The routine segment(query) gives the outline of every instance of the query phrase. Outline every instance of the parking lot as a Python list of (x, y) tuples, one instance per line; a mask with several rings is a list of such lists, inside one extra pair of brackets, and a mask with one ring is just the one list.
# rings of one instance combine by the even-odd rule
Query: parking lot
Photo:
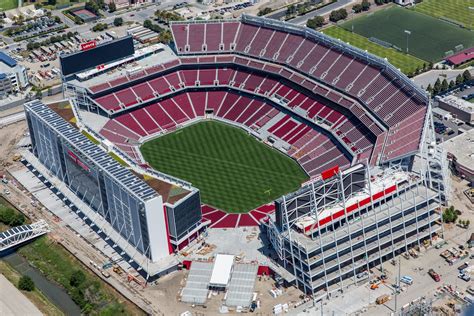
[[(434, 114), (433, 117), (437, 143), (443, 142), (473, 128), (474, 127), (460, 120), (455, 118), (451, 119), (444, 119)], [(462, 98), (472, 94), (474, 94), (474, 87), (467, 85), (462, 87), (462, 89), (457, 89), (449, 93), (449, 95), (453, 95), (459, 98)], [(433, 107), (437, 108), (438, 106), (437, 96), (433, 103)]]

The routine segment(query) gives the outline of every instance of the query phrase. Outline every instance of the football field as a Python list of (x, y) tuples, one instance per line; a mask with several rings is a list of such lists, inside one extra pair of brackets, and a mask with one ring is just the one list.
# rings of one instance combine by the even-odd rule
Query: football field
[(18, 0), (0, 0), (0, 12), (16, 8), (18, 7)]
[(474, 0), (425, 0), (415, 6), (415, 11), (457, 23), (467, 28), (474, 29), (474, 10), (469, 8), (474, 8)]
[(449, 51), (455, 51), (456, 47), (468, 48), (474, 46), (474, 32), (462, 28), (458, 26), (415, 11), (394, 6), (359, 18), (345, 22), (341, 26), (349, 31), (353, 28), (354, 32), (367, 38), (375, 38), (394, 45), (399, 48), (402, 52), (406, 52), (408, 43), (408, 53), (421, 59), (433, 62), (437, 62), (445, 57), (445, 53)]
[(306, 181), (308, 177), (299, 165), (294, 160), (258, 141), (241, 129), (222, 123), (214, 121), (206, 121), (189, 126), (167, 135), (157, 138), (146, 143), (141, 146), (141, 151), (146, 161), (155, 169), (190, 182), (196, 187), (200, 189), (202, 202), (231, 213), (246, 212), (299, 188), (302, 182)]
[(366, 38), (356, 33), (353, 33), (343, 28), (336, 26), (332, 26), (321, 31), (325, 34), (343, 41), (361, 49), (366, 50), (370, 53), (380, 57), (385, 58), (393, 65), (407, 75), (415, 72), (417, 68), (421, 69), (426, 62), (411, 55), (400, 52), (394, 49), (385, 47), (374, 43), (370, 41)]

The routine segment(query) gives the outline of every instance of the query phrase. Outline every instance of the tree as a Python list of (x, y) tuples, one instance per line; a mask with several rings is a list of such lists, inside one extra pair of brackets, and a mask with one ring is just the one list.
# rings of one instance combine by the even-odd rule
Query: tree
[(384, 4), (384, 0), (375, 0), (375, 4), (378, 5), (383, 5)]
[(143, 22), (143, 26), (146, 28), (150, 28), (152, 27), (152, 23), (151, 20), (147, 19)]
[(437, 93), (441, 92), (441, 82), (439, 78), (438, 78), (435, 83), (434, 86), (433, 90), (434, 94), (439, 94)]
[(80, 285), (85, 281), (86, 277), (84, 273), (80, 270), (75, 270), (71, 275), (69, 281), (70, 285), (74, 287), (78, 287)]
[(450, 89), (454, 88), (456, 84), (455, 83), (452, 79), (449, 83), (449, 89)]
[(297, 7), (297, 11), (298, 15), (302, 15), (306, 13), (307, 12), (309, 8), (309, 4), (307, 3), (302, 3), (304, 4), (299, 4)]
[(48, 5), (55, 6), (57, 2), (56, 0), (48, 0)]
[(20, 213), (16, 213), (13, 209), (0, 206), (0, 222), (1, 222), (9, 226), (13, 227), (17, 226), (22, 225), (25, 223), (25, 217)]
[(320, 16), (317, 16), (312, 19), (309, 19), (307, 22), (306, 26), (310, 28), (315, 29), (323, 26), (325, 21), (324, 17)]
[(462, 84), (464, 81), (464, 77), (460, 74), (459, 73), (456, 77), (456, 85)]
[(470, 220), (469, 219), (465, 221), (465, 225), (467, 229), (468, 228), (470, 224)]
[(443, 79), (442, 83), (441, 84), (441, 91), (443, 92), (448, 90), (449, 86), (449, 85), (446, 79)]
[(442, 216), (443, 222), (448, 223), (455, 223), (458, 217), (457, 213), (453, 206), (448, 207), (450, 208), (445, 209)]
[(470, 72), (468, 71), (470, 70), (465, 70), (462, 75), (463, 75), (464, 81), (465, 82), (470, 81), (472, 78), (472, 76)]
[(108, 8), (109, 8), (109, 12), (111, 13), (116, 11), (116, 4), (114, 2), (110, 2), (112, 3), (109, 3)]
[(167, 30), (160, 33), (160, 42), (167, 44), (169, 44), (172, 40), (172, 35), (170, 31), (168, 30)]
[(429, 93), (433, 93), (433, 89), (430, 83), (426, 89)]
[(341, 9), (332, 11), (330, 14), (330, 21), (335, 22), (345, 19), (348, 15), (347, 11), (343, 8)]
[(355, 12), (353, 13), (358, 13), (362, 12), (363, 8), (361, 4), (355, 4), (352, 8), (352, 10)]
[(24, 275), (19, 280), (18, 284), (18, 288), (21, 290), (28, 291), (32, 291), (35, 289), (35, 285), (32, 279), (28, 276)]
[(79, 24), (77, 25), (83, 24), (83, 22), (81, 18), (77, 16), (75, 16), (74, 20), (75, 24)]
[(158, 21), (160, 22), (167, 23), (170, 21), (179, 21), (183, 19), (180, 15), (176, 13), (171, 11), (157, 10), (155, 13), (155, 15)]
[(118, 27), (119, 26), (123, 25), (123, 19), (120, 17), (116, 17), (118, 18), (115, 18), (113, 22), (114, 26)]
[(92, 27), (92, 31), (97, 32), (103, 31), (104, 30), (108, 28), (108, 24), (106, 23), (99, 23), (97, 24)]
[(361, 4), (361, 7), (363, 11), (368, 11), (370, 9), (371, 3), (367, 0), (363, 0)]
[(286, 14), (288, 16), (292, 16), (290, 15), (296, 14), (297, 10), (296, 6), (293, 4), (292, 4), (287, 7)]
[(272, 12), (272, 9), (268, 7), (265, 7), (265, 8), (258, 10), (260, 11), (256, 14), (259, 16), (263, 16), (268, 14)]

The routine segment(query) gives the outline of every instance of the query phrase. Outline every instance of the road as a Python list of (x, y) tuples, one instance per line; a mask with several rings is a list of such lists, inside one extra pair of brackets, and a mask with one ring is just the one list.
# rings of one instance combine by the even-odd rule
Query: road
[(311, 12), (302, 16), (299, 16), (289, 21), (291, 23), (299, 25), (305, 25), (307, 20), (313, 18), (317, 16), (320, 16), (328, 14), (332, 11), (346, 6), (352, 3), (356, 2), (356, 0), (339, 0), (336, 2), (328, 5), (320, 9)]
[(5, 316), (16, 315), (27, 315), (31, 316), (42, 315), (39, 309), (22, 293), (11, 283), (2, 275), (0, 275), (0, 313)]
[[(446, 79), (448, 81), (455, 80), (457, 75), (462, 73), (467, 69), (452, 70), (448, 69), (446, 70), (431, 70), (414, 77), (413, 80), (415, 84), (421, 87), (426, 88), (430, 84), (433, 86), (437, 79), (440, 78), (440, 80)], [(470, 67), (470, 71), (474, 76), (474, 67)]]
[(0, 117), (0, 127), (6, 126), (17, 122), (25, 119), (25, 113), (23, 112), (18, 112), (20, 113), (15, 113), (4, 117)]

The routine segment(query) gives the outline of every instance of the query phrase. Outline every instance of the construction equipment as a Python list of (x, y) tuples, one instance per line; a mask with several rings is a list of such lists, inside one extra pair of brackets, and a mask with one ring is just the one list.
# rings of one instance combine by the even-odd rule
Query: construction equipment
[(123, 273), (123, 272), (121, 268), (117, 265), (114, 265), (113, 267), (113, 271), (119, 275), (120, 277)]
[(105, 269), (110, 269), (112, 267), (112, 263), (108, 262), (107, 262), (103, 264), (102, 268)]
[(102, 270), (101, 273), (105, 278), (109, 278), (110, 276), (110, 274), (106, 271)]
[(146, 283), (141, 281), (136, 277), (130, 274), (128, 274), (127, 279), (129, 283), (132, 281), (133, 281), (137, 284), (141, 286), (143, 287), (141, 288), (145, 288), (146, 287)]
[(391, 299), (391, 296), (386, 294), (380, 296), (376, 299), (376, 303), (380, 305), (385, 303)]

